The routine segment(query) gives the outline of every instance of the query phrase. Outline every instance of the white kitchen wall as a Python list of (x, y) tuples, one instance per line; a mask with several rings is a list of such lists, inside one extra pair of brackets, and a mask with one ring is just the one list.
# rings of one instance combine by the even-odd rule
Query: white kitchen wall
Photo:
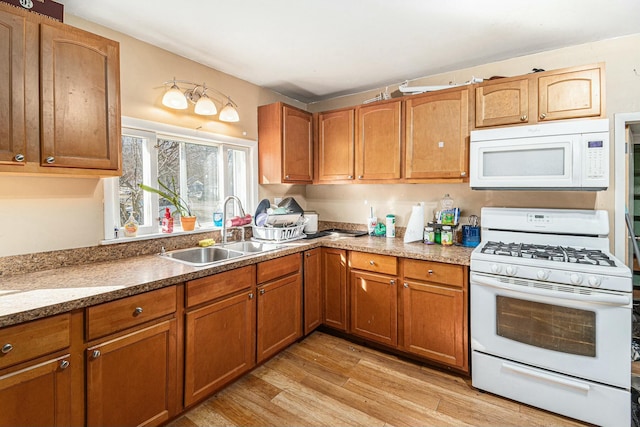
[[(119, 41), (121, 49), (122, 114), (131, 117), (162, 122), (191, 129), (201, 126), (207, 131), (257, 140), (257, 106), (280, 100), (304, 108), (304, 104), (188, 60), (111, 30), (72, 16), (65, 16), (65, 22)], [(97, 245), (102, 238), (102, 187), (98, 179), (0, 176), (0, 256), (5, 256)], [(471, 191), (466, 184), (407, 185), (260, 186), (259, 199), (292, 196), (305, 208), (318, 210), (321, 220), (364, 223), (369, 209), (364, 200), (374, 205), (378, 217), (390, 212), (399, 215), (399, 227), (407, 224), (411, 204), (421, 201), (427, 202), (427, 213), (446, 191), (457, 200), (465, 215), (478, 214), (481, 207), (487, 205), (573, 207), (613, 209), (613, 189), (598, 193), (551, 193), (481, 192)], [(510, 76), (524, 74), (535, 68), (553, 69), (606, 61), (606, 109), (611, 120), (614, 113), (640, 111), (640, 78), (633, 70), (640, 70), (640, 34), (630, 36), (521, 57), (412, 81), (410, 85), (443, 84), (468, 81), (471, 77)], [(231, 94), (240, 106), (241, 122), (232, 126), (213, 121), (207, 122), (191, 114), (170, 112), (161, 107), (162, 81), (173, 77), (206, 82)], [(309, 111), (320, 111), (357, 104), (376, 95), (381, 89), (308, 105)]]

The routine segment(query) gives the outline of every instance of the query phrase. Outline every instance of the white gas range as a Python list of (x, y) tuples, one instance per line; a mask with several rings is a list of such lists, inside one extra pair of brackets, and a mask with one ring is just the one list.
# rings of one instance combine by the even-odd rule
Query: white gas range
[(609, 252), (609, 224), (607, 211), (593, 210), (483, 208), (481, 213), (482, 227), (482, 240), (471, 256), (471, 293), (472, 382), (475, 387), (558, 413), (600, 425), (630, 425), (630, 362), (632, 283), (630, 270)]

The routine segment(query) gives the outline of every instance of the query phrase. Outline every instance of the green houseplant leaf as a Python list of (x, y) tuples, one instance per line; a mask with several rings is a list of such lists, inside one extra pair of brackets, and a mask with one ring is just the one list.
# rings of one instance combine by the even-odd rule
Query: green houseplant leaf
[(184, 198), (182, 198), (176, 188), (175, 180), (172, 176), (171, 181), (171, 187), (158, 179), (159, 188), (154, 188), (144, 184), (139, 184), (139, 186), (142, 190), (151, 192), (159, 195), (167, 200), (177, 209), (172, 213), (178, 212), (182, 216), (193, 216), (188, 203)]

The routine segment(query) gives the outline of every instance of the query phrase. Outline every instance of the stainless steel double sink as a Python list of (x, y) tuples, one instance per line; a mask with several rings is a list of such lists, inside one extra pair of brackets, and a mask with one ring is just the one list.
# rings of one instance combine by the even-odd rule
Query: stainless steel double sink
[(257, 254), (278, 249), (285, 246), (272, 243), (267, 243), (248, 241), (243, 242), (234, 242), (220, 246), (198, 247), (170, 251), (160, 254), (168, 259), (196, 267), (214, 265), (212, 264), (221, 263), (230, 259)]

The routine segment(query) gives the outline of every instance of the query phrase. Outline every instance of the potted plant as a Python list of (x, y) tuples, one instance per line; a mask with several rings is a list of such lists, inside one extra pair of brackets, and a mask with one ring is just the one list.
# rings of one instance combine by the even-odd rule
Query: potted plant
[(179, 213), (181, 221), (182, 229), (185, 231), (194, 231), (196, 218), (192, 213), (189, 204), (185, 199), (181, 197), (176, 187), (175, 180), (172, 176), (170, 185), (162, 182), (158, 179), (159, 188), (154, 188), (143, 184), (139, 184), (139, 187), (143, 190), (157, 194), (170, 202), (175, 208), (174, 212), (171, 214)]

